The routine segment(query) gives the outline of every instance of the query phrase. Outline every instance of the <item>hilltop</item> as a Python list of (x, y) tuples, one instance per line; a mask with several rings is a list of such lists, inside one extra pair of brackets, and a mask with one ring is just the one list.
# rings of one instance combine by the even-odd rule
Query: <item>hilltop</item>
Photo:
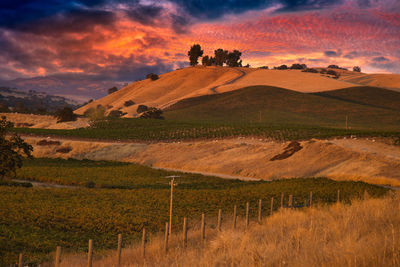
[[(354, 86), (354, 84), (334, 79), (326, 75), (311, 73), (306, 73), (299, 70), (272, 70), (248, 68), (206, 67), (199, 66), (195, 67), (185, 68), (160, 75), (158, 80), (148, 79), (132, 83), (120, 90), (105, 97), (92, 102), (85, 106), (76, 110), (76, 114), (83, 114), (88, 108), (100, 105), (106, 107), (108, 111), (117, 109), (127, 113), (126, 117), (134, 117), (139, 104), (160, 108), (165, 108), (183, 99), (193, 97), (205, 95), (211, 95), (239, 89), (250, 86), (263, 85), (274, 86), (301, 92), (316, 92), (340, 89)], [(124, 104), (128, 101), (132, 101), (134, 104)]]

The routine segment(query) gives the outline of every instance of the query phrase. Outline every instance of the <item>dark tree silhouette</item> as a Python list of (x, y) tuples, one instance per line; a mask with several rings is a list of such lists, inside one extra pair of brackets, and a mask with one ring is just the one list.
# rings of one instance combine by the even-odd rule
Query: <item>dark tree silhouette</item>
[(113, 87), (108, 89), (108, 94), (111, 94), (119, 90), (118, 89), (117, 87)]
[(55, 116), (57, 119), (57, 123), (65, 122), (70, 121), (75, 121), (77, 120), (77, 116), (70, 107), (65, 107), (62, 109), (60, 109), (56, 111)]
[(361, 72), (361, 68), (358, 66), (354, 66), (353, 69), (354, 72)]
[(223, 66), (224, 63), (226, 63), (228, 56), (228, 51), (224, 50), (220, 48), (214, 51), (215, 58), (215, 65), (219, 66)]
[(190, 49), (188, 52), (189, 59), (191, 67), (192, 66), (196, 66), (198, 63), (198, 58), (203, 56), (203, 50), (201, 50), (201, 46), (198, 44), (194, 44)]
[(240, 60), (240, 58), (242, 54), (240, 51), (236, 50), (233, 51), (228, 54), (226, 64), (230, 67), (241, 67), (242, 65), (242, 60)]
[(202, 60), (202, 65), (205, 66), (209, 66), (209, 63), (210, 59), (208, 55), (207, 55), (203, 57)]

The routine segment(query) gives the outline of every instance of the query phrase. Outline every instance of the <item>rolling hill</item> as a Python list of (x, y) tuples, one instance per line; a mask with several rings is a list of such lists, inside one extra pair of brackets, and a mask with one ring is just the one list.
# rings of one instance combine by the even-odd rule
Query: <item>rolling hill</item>
[[(183, 99), (205, 95), (211, 95), (239, 89), (250, 86), (263, 85), (274, 86), (301, 92), (316, 92), (346, 88), (354, 86), (353, 84), (337, 80), (317, 74), (309, 73), (305, 73), (298, 70), (272, 70), (245, 68), (211, 67), (204, 67), (201, 66), (182, 69), (163, 74), (158, 80), (153, 81), (149, 79), (135, 82), (122, 89), (103, 98), (97, 100), (77, 110), (76, 113), (83, 114), (88, 108), (100, 105), (106, 107), (108, 111), (117, 109), (127, 113), (126, 117), (134, 117), (139, 104), (160, 108), (165, 108)], [(126, 106), (125, 101), (133, 101), (134, 104)]]
[(349, 119), (349, 126), (353, 128), (376, 129), (400, 129), (400, 111), (396, 100), (400, 98), (400, 93), (389, 91), (390, 97), (375, 98), (383, 92), (388, 93), (386, 89), (365, 87), (369, 96), (357, 100), (357, 96), (361, 94), (362, 88), (358, 87), (344, 89), (316, 94), (303, 93), (276, 87), (266, 86), (253, 86), (229, 92), (213, 95), (208, 95), (181, 100), (165, 110), (165, 117), (172, 120), (199, 121), (250, 122), (258, 122), (280, 124), (292, 124), (313, 125), (335, 127), (344, 127), (346, 115)]

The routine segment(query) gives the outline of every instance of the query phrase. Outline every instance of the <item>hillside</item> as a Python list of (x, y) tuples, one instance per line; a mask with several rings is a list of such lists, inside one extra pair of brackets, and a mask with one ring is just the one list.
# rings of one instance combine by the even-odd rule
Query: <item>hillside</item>
[(317, 95), (327, 97), (354, 103), (369, 106), (400, 111), (400, 93), (390, 90), (377, 87), (362, 86), (358, 87), (355, 87), (344, 89), (335, 90), (316, 93), (314, 94)]
[(369, 74), (346, 71), (342, 71), (339, 80), (350, 83), (369, 86), (376, 87), (380, 87), (389, 89), (400, 92), (400, 74)]
[[(349, 126), (355, 128), (398, 129), (400, 124), (400, 110), (383, 108), (381, 106), (386, 106), (385, 97), (378, 98), (375, 102), (369, 98), (386, 90), (381, 89), (371, 89), (369, 96), (362, 98), (362, 104), (354, 103), (353, 98), (360, 94), (360, 88), (354, 88), (344, 89), (344, 92), (350, 92), (348, 99), (340, 99), (331, 96), (344, 94), (342, 90), (333, 91), (332, 95), (318, 95), (302, 93), (281, 88), (266, 86), (254, 86), (220, 94), (203, 96), (182, 100), (166, 109), (165, 115), (167, 119), (182, 120), (194, 120), (237, 121), (289, 124), (296, 124), (345, 127), (345, 116), (349, 117)], [(390, 92), (392, 98), (386, 99), (388, 106), (397, 107), (396, 99), (400, 99), (400, 93)]]
[[(161, 108), (167, 107), (182, 99), (231, 91), (250, 86), (261, 85), (275, 86), (302, 92), (317, 92), (345, 88), (353, 86), (353, 84), (336, 80), (319, 74), (306, 73), (296, 70), (273, 70), (242, 68), (212, 67), (199, 67), (182, 69), (164, 74), (157, 80), (153, 81), (149, 79), (135, 82), (120, 90), (103, 98), (97, 100), (77, 110), (76, 113), (83, 114), (88, 108), (100, 105), (106, 107), (108, 111), (117, 109), (127, 113), (126, 117), (132, 117), (136, 115), (137, 106), (140, 104)], [(129, 106), (125, 106), (125, 101), (132, 101), (136, 104)]]

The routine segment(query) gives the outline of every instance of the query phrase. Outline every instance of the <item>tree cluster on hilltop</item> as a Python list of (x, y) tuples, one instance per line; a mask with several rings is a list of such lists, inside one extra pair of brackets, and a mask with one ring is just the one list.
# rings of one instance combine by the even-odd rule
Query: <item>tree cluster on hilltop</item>
[(189, 61), (191, 66), (196, 66), (198, 63), (198, 59), (202, 56), (202, 66), (221, 66), (225, 65), (231, 67), (242, 67), (242, 61), (240, 58), (242, 54), (239, 50), (235, 50), (231, 52), (220, 48), (214, 51), (214, 56), (203, 55), (204, 52), (199, 44), (194, 44), (188, 52)]

